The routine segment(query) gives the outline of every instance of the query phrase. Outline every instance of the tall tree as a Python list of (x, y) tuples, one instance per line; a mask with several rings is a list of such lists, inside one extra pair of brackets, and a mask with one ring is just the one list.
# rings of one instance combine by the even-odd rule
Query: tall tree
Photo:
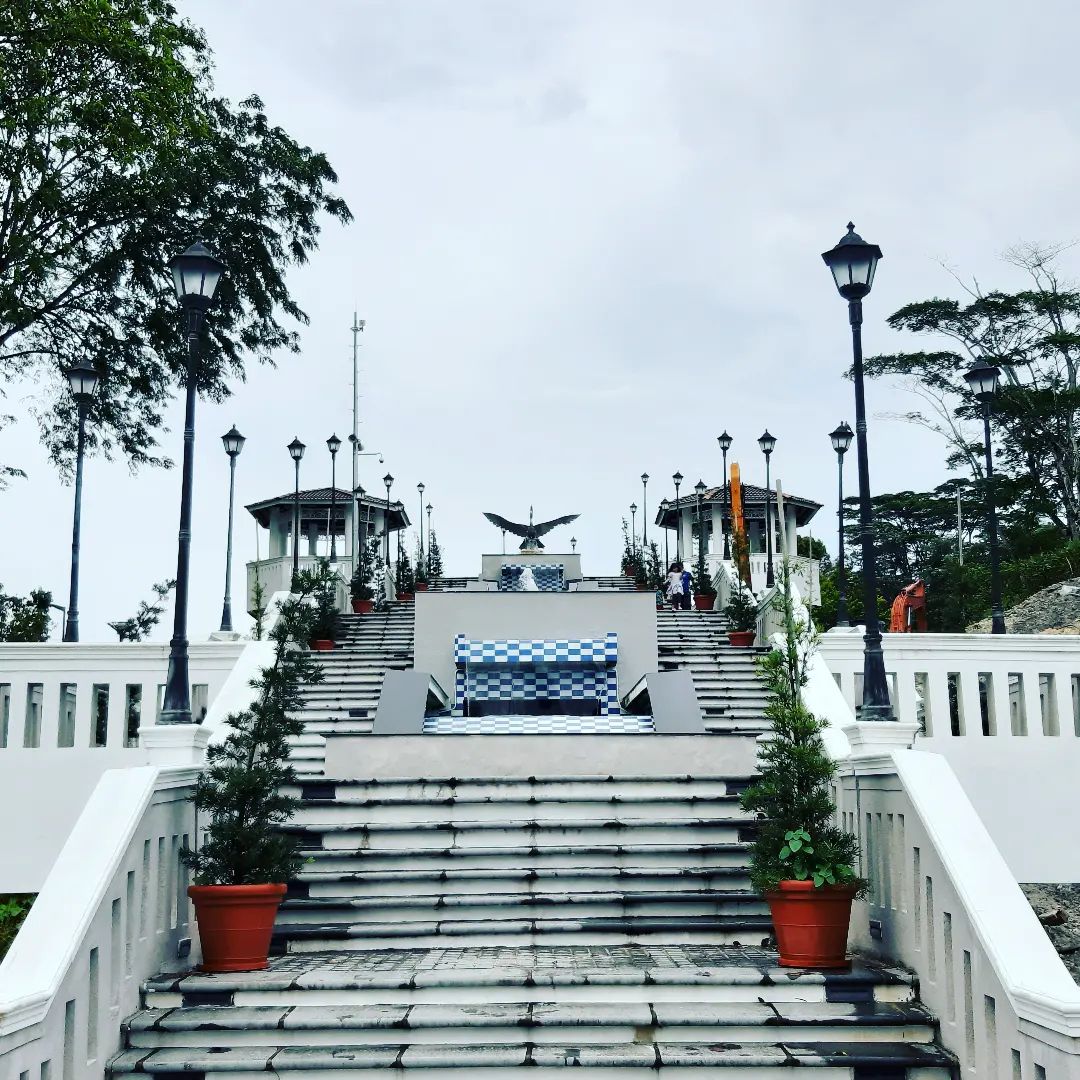
[(998, 364), (1002, 371), (1002, 388), (994, 405), (997, 456), (1032, 520), (1050, 520), (1072, 539), (1080, 539), (1080, 293), (1062, 283), (1054, 262), (1061, 249), (1044, 250), (1031, 245), (1009, 251), (1005, 260), (1028, 275), (1031, 287), (1014, 293), (984, 292), (977, 283), (967, 287), (967, 302), (937, 298), (906, 305), (887, 319), (892, 328), (946, 339), (950, 348), (875, 356), (865, 362), (868, 376), (901, 376), (907, 387), (923, 400), (924, 407), (905, 414), (905, 418), (940, 433), (950, 446), (949, 465), (967, 470), (974, 478), (983, 478), (981, 410), (964, 384), (963, 373), (980, 359)]
[[(185, 373), (186, 348), (166, 263), (200, 234), (229, 267), (210, 320), (198, 377), (200, 393), (216, 401), (227, 395), (227, 379), (243, 377), (245, 355), (269, 362), (276, 350), (298, 350), (297, 332), (281, 320), (308, 321), (286, 287), (287, 268), (305, 262), (316, 247), (323, 214), (346, 223), (352, 214), (334, 189), (337, 178), (327, 159), (270, 122), (257, 96), (235, 105), (213, 93), (210, 51), (200, 30), (178, 16), (169, 0), (8, 0), (0, 6), (0, 381), (33, 380), (41, 392), (35, 411), (44, 440), (57, 464), (67, 467), (73, 454), (76, 424), (61, 370), (83, 356), (103, 375), (88, 429), (90, 445), (125, 456), (132, 464), (166, 464), (157, 447), (161, 408)], [(18, 469), (10, 463), (0, 468), (0, 484)]]

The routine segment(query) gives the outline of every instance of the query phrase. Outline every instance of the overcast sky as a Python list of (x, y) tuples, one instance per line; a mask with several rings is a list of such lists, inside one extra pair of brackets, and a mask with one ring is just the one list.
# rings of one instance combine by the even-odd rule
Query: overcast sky
[[(372, 490), (388, 468), (415, 521), (416, 481), (424, 480), (449, 573), (470, 574), (501, 541), (482, 510), (521, 520), (581, 513), (548, 547), (563, 550), (574, 532), (587, 574), (617, 571), (620, 518), (641, 495), (639, 473), (650, 472), (649, 507), (670, 490), (671, 473), (722, 482), (716, 435), (726, 426), (745, 479), (764, 481), (756, 439), (766, 426), (778, 438), (773, 471), (792, 492), (826, 503), (813, 526), (833, 547), (835, 460), (826, 435), (842, 418), (854, 423), (846, 312), (819, 254), (838, 240), (848, 219), (886, 254), (865, 311), (867, 353), (903, 346), (883, 319), (906, 301), (957, 292), (941, 261), (992, 288), (1020, 284), (998, 253), (1019, 241), (1067, 242), (1078, 236), (1075, 209), (1080, 177), (1074, 53), (1080, 14), (1074, 4), (981, 2), (886, 5), (570, 0), (179, 0), (180, 12), (204, 27), (216, 55), (218, 89), (234, 99), (259, 92), (272, 120), (329, 156), (357, 220), (347, 229), (328, 223), (320, 252), (290, 280), (310, 318), (299, 357), (284, 355), (277, 370), (253, 367), (227, 403), (198, 405), (190, 636), (197, 640), (218, 625), (224, 570), (227, 463), (219, 438), (234, 422), (249, 439), (237, 466), (240, 504), (290, 491), (293, 477), (286, 445), (296, 434), (310, 446), (302, 466), (303, 487), (329, 483), (328, 435), (350, 432), (351, 312), (367, 320), (362, 349), (362, 439), (386, 460), (364, 459), (361, 481)], [(124, 464), (92, 459), (86, 466), (81, 603), (83, 640), (110, 640), (107, 622), (130, 615), (154, 582), (175, 573), (180, 469), (130, 474)], [(72, 494), (50, 468), (28, 422), (4, 433), (0, 457), (30, 472), (0, 495), (0, 583), (11, 592), (44, 585), (66, 604)], [(871, 476), (875, 492), (932, 486), (944, 479), (943, 448), (931, 435), (880, 414), (912, 407), (898, 388), (871, 383)], [(243, 563), (255, 555), (256, 527), (242, 509), (237, 518), (233, 610), (243, 607)], [(161, 447), (179, 462), (183, 427), (178, 403), (166, 417)], [(1070, 277), (1080, 255), (1063, 257)], [(155, 636), (168, 638), (171, 613)]]

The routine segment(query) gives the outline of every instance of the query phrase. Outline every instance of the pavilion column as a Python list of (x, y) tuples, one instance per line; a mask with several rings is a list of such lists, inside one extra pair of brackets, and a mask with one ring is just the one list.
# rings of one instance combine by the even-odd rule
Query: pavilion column
[(711, 531), (710, 544), (708, 550), (710, 554), (718, 558), (722, 557), (723, 549), (723, 507), (715, 501), (710, 508)]
[(680, 509), (679, 520), (679, 525), (681, 537), (681, 551), (684, 564), (688, 566), (693, 562), (693, 509), (684, 506)]
[(793, 558), (797, 553), (797, 531), (795, 515), (791, 510), (785, 507), (787, 536), (786, 539), (788, 552)]

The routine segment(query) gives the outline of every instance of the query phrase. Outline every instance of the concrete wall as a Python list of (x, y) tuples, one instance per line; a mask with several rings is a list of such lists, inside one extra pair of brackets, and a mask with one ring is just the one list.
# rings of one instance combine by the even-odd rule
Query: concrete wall
[(505, 565), (563, 565), (565, 580), (572, 581), (581, 579), (581, 556), (577, 554), (556, 554), (545, 552), (512, 552), (505, 555), (482, 555), (481, 580), (498, 581), (501, 567)]
[(496, 640), (511, 639), (594, 638), (613, 630), (619, 634), (617, 675), (621, 694), (646, 673), (658, 670), (655, 602), (651, 593), (517, 593), (421, 592), (416, 595), (415, 626), (415, 668), (433, 675), (444, 688), (453, 688), (455, 670), (453, 648), (455, 634), (461, 633), (472, 639)]

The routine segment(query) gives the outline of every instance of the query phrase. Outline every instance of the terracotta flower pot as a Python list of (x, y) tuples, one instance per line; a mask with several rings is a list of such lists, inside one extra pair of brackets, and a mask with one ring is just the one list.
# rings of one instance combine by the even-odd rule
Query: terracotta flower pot
[(749, 647), (753, 645), (756, 635), (756, 631), (728, 631), (728, 640), (730, 645), (738, 647)]
[(255, 885), (234, 885), (190, 886), (187, 893), (194, 903), (203, 957), (200, 970), (208, 972), (229, 972), (266, 969), (273, 926), (279, 905), (286, 891), (285, 884), (259, 884)]
[(425, 582), (417, 582), (414, 587), (416, 592), (421, 592), (429, 590), (429, 584)]
[(639, 583), (635, 582), (635, 587), (637, 591), (646, 592), (651, 591), (650, 586), (646, 583)]
[(374, 601), (371, 599), (352, 599), (351, 604), (353, 612), (357, 614), (361, 614), (370, 613), (374, 607)]
[(696, 610), (703, 611), (713, 610), (715, 599), (715, 594), (711, 595), (695, 594), (694, 601)]
[(415, 597), (413, 592), (396, 592), (396, 599), (401, 602), (408, 602), (413, 601)]
[(766, 891), (765, 898), (769, 905), (775, 931), (781, 966), (827, 970), (848, 969), (850, 965), (846, 952), (851, 910), (856, 888), (849, 886), (829, 886), (815, 887), (812, 881), (783, 880), (776, 890)]
[(313, 639), (309, 644), (311, 651), (332, 651), (334, 648), (334, 641), (327, 639)]

